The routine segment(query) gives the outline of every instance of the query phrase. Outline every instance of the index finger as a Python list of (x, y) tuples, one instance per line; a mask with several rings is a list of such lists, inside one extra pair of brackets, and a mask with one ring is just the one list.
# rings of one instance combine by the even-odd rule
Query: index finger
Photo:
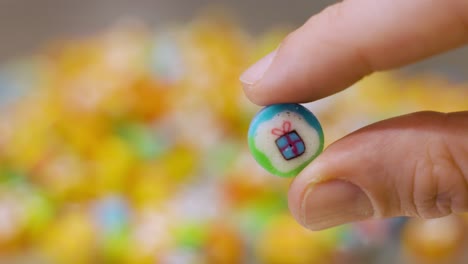
[(401, 66), (462, 45), (468, 42), (468, 0), (348, 0), (329, 7), (309, 20), (301, 27), (289, 35), (278, 49), (259, 61), (241, 76), (245, 92), (251, 101), (260, 105), (293, 102), (299, 103), (313, 101), (335, 93), (348, 87), (363, 77), (375, 71), (385, 70)]

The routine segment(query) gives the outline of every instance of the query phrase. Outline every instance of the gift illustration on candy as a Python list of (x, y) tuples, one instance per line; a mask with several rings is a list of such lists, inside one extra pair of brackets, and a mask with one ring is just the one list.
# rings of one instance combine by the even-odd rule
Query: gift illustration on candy
[(272, 129), (271, 133), (280, 137), (275, 141), (276, 145), (284, 158), (287, 160), (291, 160), (300, 156), (305, 152), (305, 143), (299, 135), (296, 130), (291, 130), (292, 124), (288, 121), (284, 121), (281, 129), (277, 128)]
[(249, 128), (248, 139), (249, 147), (256, 161), (265, 169), (272, 174), (283, 177), (294, 177), (322, 152), (324, 143), (324, 138), (322, 129), (318, 120), (308, 109), (301, 105), (297, 104), (275, 104), (266, 107), (259, 111), (252, 121)]

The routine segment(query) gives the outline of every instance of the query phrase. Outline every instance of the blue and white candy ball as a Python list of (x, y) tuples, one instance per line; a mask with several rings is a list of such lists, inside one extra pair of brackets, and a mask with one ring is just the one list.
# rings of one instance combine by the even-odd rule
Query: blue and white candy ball
[(261, 110), (253, 119), (248, 132), (248, 142), (250, 150), (256, 161), (270, 173), (282, 177), (292, 177), (297, 175), (301, 171), (322, 152), (324, 144), (324, 137), (322, 128), (316, 117), (306, 108), (298, 104), (277, 104), (268, 106)]

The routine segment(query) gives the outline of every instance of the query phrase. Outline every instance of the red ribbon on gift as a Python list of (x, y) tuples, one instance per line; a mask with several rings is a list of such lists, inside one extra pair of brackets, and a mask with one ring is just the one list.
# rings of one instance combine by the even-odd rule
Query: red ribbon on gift
[(291, 124), (289, 121), (284, 121), (282, 127), (282, 129), (276, 128), (272, 129), (271, 133), (278, 136), (282, 136), (290, 132), (291, 132), (292, 125)]

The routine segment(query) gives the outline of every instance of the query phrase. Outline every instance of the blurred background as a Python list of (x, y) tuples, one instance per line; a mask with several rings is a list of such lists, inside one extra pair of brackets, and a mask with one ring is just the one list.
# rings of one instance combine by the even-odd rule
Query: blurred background
[[(267, 1), (113, 0), (90, 1), (30, 0), (0, 0), (0, 263), (273, 263), (467, 263), (466, 252), (468, 217), (461, 215), (426, 221), (402, 218), (355, 223), (320, 232), (306, 231), (292, 219), (287, 208), (287, 188), (290, 180), (269, 175), (258, 166), (248, 152), (246, 136), (250, 120), (259, 109), (243, 96), (238, 77), (246, 67), (275, 48), (286, 33), (334, 1)], [(420, 110), (453, 111), (468, 109), (468, 48), (463, 48), (393, 72), (379, 73), (363, 80), (347, 91), (307, 105), (322, 122), (327, 144), (367, 124), (397, 115)]]

